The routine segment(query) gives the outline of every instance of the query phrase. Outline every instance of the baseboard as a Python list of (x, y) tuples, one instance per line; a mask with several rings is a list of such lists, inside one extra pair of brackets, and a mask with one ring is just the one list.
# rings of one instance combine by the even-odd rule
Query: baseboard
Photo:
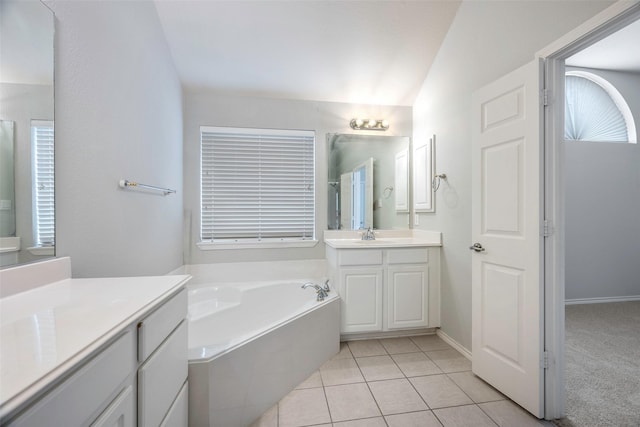
[(589, 304), (600, 303), (626, 302), (631, 301), (640, 301), (640, 295), (636, 295), (634, 296), (607, 297), (601, 298), (593, 298), (571, 299), (565, 299), (565, 305)]
[(467, 349), (455, 340), (438, 328), (436, 331), (436, 335), (440, 337), (441, 339), (454, 348), (463, 355), (469, 360), (472, 361), (472, 353)]
[(394, 331), (361, 333), (357, 333), (341, 334), (340, 339), (341, 342), (355, 341), (360, 340), (376, 339), (397, 338), (411, 336), (428, 335), (432, 335), (436, 333), (436, 328), (422, 328), (420, 329), (414, 329)]

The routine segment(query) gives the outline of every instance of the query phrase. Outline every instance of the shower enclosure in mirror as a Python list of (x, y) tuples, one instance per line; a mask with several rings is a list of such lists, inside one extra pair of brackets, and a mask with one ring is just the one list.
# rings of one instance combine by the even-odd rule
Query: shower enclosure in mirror
[(345, 134), (327, 134), (328, 152), (328, 228), (349, 230), (370, 228), (381, 229), (409, 228), (409, 168), (410, 138), (402, 136), (388, 136)]
[(2, 44), (0, 51), (0, 260), (0, 267), (42, 259), (55, 255), (53, 123), (54, 115), (54, 13), (40, 1), (0, 0), (0, 37)]

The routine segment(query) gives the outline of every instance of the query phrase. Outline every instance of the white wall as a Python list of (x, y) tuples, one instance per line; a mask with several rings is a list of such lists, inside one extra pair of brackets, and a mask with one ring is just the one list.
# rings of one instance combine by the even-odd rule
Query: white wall
[[(565, 142), (566, 226), (566, 270), (565, 299), (606, 298), (632, 296), (640, 296), (640, 265), (638, 258), (640, 251), (640, 144), (576, 142)], [(616, 87), (632, 110), (637, 130), (640, 126), (640, 74), (580, 68), (603, 77)]]
[(475, 90), (533, 59), (537, 51), (608, 6), (612, 2), (552, 1), (463, 1), (414, 105), (414, 142), (427, 140), (432, 134), (437, 134), (436, 161), (436, 173), (446, 173), (448, 177), (436, 194), (436, 214), (421, 214), (419, 229), (443, 231), (442, 268), (442, 330), (465, 347), (471, 349), (471, 254), (468, 248), (471, 243), (471, 172), (470, 154), (471, 132), (471, 95)]
[[(164, 274), (182, 264), (182, 119), (181, 88), (153, 2), (85, 2), (47, 1), (56, 14), (55, 97), (56, 143), (56, 184), (57, 256), (71, 255), (74, 277)], [(117, 188), (121, 178), (177, 189), (179, 193), (165, 197)]]
[(199, 156), (200, 143), (199, 126), (223, 126), (314, 130), (316, 134), (316, 231), (318, 239), (322, 241), (322, 233), (327, 227), (327, 133), (352, 133), (348, 122), (355, 117), (388, 118), (391, 127), (387, 134), (405, 136), (412, 135), (412, 111), (411, 107), (361, 105), (337, 103), (229, 96), (201, 90), (184, 90), (184, 150), (185, 238), (185, 261), (192, 264), (230, 262), (317, 259), (325, 257), (324, 244), (321, 242), (313, 248), (221, 250), (204, 251), (197, 248), (200, 221), (199, 178), (200, 163)]
[(633, 296), (640, 296), (640, 184), (640, 145), (624, 143), (603, 143), (565, 142), (566, 168), (565, 172), (566, 186), (566, 270), (565, 299), (602, 298)]

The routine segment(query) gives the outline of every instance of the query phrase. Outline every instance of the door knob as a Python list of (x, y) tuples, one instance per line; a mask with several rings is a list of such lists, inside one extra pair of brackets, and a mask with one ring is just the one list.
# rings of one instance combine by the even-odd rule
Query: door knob
[(470, 250), (474, 250), (476, 252), (484, 252), (485, 250), (482, 245), (481, 243), (474, 243), (473, 245), (469, 247)]

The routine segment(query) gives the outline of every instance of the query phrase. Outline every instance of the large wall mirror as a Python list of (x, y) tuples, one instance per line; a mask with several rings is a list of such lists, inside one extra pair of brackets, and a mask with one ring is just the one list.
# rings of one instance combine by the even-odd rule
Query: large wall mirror
[(0, 268), (55, 256), (54, 164), (54, 139), (53, 135), (54, 103), (54, 16), (52, 11), (40, 1), (0, 0), (0, 229)]
[(345, 134), (327, 134), (328, 158), (328, 228), (348, 230), (372, 228), (379, 229), (409, 228), (410, 160), (410, 138), (405, 136), (388, 136)]

